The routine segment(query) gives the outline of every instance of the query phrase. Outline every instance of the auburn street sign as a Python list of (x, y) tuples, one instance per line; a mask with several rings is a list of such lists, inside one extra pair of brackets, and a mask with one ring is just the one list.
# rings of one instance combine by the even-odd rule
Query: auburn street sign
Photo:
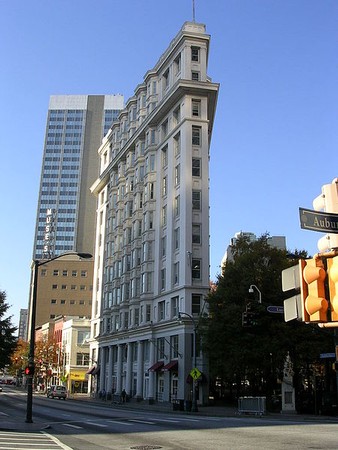
[(302, 208), (299, 208), (301, 228), (316, 231), (323, 232), (327, 232), (331, 233), (338, 234), (338, 214), (324, 212), (320, 212)]

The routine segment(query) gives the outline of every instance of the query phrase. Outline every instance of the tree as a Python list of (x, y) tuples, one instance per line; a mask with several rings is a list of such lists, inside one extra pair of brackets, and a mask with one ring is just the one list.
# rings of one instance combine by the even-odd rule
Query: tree
[[(199, 327), (203, 348), (209, 358), (210, 374), (214, 384), (219, 386), (218, 390), (226, 389), (232, 398), (242, 395), (264, 395), (270, 398), (278, 388), (286, 356), (289, 352), (296, 371), (300, 372), (309, 362), (319, 358), (319, 353), (333, 351), (333, 339), (332, 335), (296, 321), (285, 323), (283, 315), (269, 313), (266, 308), (270, 305), (283, 306), (283, 295), (281, 287), (281, 274), (282, 270), (295, 264), (295, 259), (307, 256), (306, 252), (295, 251), (291, 258), (287, 252), (270, 246), (268, 242), (268, 236), (267, 233), (252, 243), (244, 236), (238, 239), (232, 250), (233, 257), (225, 266), (216, 283), (216, 288), (211, 291), (207, 299), (210, 314), (200, 320)], [(257, 286), (262, 293), (262, 305), (258, 301), (257, 296), (251, 297), (248, 291), (251, 284)], [(250, 313), (250, 320), (248, 326), (243, 326), (243, 315), (246, 311)]]
[(16, 332), (17, 328), (12, 325), (11, 320), (12, 316), (6, 317), (5, 319), (5, 315), (10, 306), (6, 302), (6, 295), (5, 291), (0, 291), (0, 369), (3, 369), (7, 365), (11, 363), (11, 355), (15, 349), (17, 340), (14, 334)]

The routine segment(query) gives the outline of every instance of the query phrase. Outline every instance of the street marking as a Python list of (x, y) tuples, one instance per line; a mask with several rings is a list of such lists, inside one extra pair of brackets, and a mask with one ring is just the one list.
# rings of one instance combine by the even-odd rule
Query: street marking
[(9, 416), (9, 415), (3, 412), (0, 412), (0, 415), (5, 416)]
[(109, 420), (106, 422), (110, 423), (124, 425), (128, 426), (132, 426), (133, 424), (126, 422), (119, 421), (115, 420)]
[(87, 424), (96, 426), (101, 427), (107, 427), (107, 425), (93, 422), (89, 421), (86, 421)]
[(77, 429), (83, 429), (83, 427), (71, 424), (62, 424), (65, 426)]
[(147, 421), (140, 420), (134, 419), (128, 419), (129, 422), (133, 422), (145, 424), (155, 424), (155, 422)]

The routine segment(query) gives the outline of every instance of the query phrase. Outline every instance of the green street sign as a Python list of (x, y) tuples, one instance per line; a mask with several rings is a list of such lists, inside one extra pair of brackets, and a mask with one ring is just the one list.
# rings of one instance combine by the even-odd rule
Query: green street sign
[(198, 368), (193, 368), (190, 373), (190, 376), (195, 380), (196, 380), (202, 375)]

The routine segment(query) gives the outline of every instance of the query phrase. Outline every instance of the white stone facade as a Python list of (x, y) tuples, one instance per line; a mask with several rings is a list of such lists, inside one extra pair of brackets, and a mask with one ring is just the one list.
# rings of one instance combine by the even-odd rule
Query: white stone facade
[[(115, 123), (105, 137), (99, 150), (100, 164), (100, 176), (91, 188), (98, 200), (91, 336), (91, 358), (98, 361), (100, 369), (97, 381), (91, 388), (119, 395), (124, 388), (129, 397), (141, 400), (171, 401), (175, 398), (190, 400), (192, 387), (188, 375), (195, 364), (203, 374), (198, 385), (198, 402), (205, 402), (207, 398), (207, 369), (198, 344), (195, 362), (193, 349), (194, 326), (203, 310), (205, 297), (209, 290), (209, 148), (219, 86), (206, 76), (210, 35), (206, 34), (204, 25), (186, 22), (153, 69), (149, 70)], [(188, 313), (178, 321), (178, 311)]]

